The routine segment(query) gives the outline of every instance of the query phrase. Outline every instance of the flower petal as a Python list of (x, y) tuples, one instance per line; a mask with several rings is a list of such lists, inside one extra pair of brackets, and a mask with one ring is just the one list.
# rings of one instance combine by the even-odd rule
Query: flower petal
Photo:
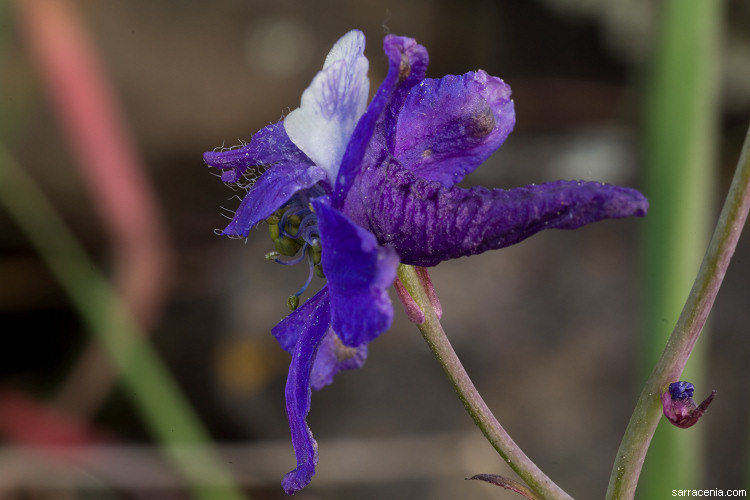
[(318, 218), (322, 248), (322, 265), (327, 278), (330, 297), (332, 326), (345, 346), (356, 347), (372, 340), (389, 328), (393, 317), (393, 309), (387, 290), (396, 278), (396, 269), (400, 261), (392, 248), (379, 246), (373, 234), (355, 224), (347, 217), (318, 198), (312, 202)]
[[(306, 418), (310, 410), (311, 394), (311, 375), (318, 348), (328, 330), (330, 317), (327, 292), (325, 288), (317, 294), (273, 329), (273, 334), (287, 351), (292, 341), (296, 336), (285, 392), (287, 413), (297, 462), (297, 467), (285, 475), (282, 481), (282, 487), (289, 496), (308, 485), (314, 473), (318, 459), (317, 444), (306, 422)], [(293, 317), (293, 321), (286, 321)]]
[(357, 122), (366, 109), (369, 90), (369, 81), (367, 77), (368, 62), (363, 53), (365, 42), (363, 33), (354, 29), (342, 37), (334, 46), (327, 57), (322, 71), (317, 74), (310, 85), (302, 95), (300, 107), (291, 112), (284, 120), (284, 127), (290, 139), (318, 165), (327, 172), (330, 183), (334, 184), (342, 157)]
[(340, 339), (330, 327), (319, 347), (312, 370), (311, 379), (311, 385), (313, 390), (318, 390), (327, 385), (332, 384), (334, 375), (343, 370), (348, 370), (357, 369), (363, 366), (367, 356), (367, 344), (363, 344), (357, 347), (348, 347), (343, 344)]
[(349, 193), (344, 210), (354, 222), (369, 228), (378, 238), (379, 244), (392, 246), (406, 265), (432, 266), (444, 260), (481, 253), (515, 244), (544, 229), (574, 229), (587, 224), (605, 219), (646, 215), (649, 203), (642, 194), (633, 189), (592, 182), (574, 181), (560, 181), (506, 190), (476, 187), (471, 189), (445, 188), (438, 183), (422, 180), (391, 161), (390, 166), (368, 169), (361, 177), (358, 189)]
[(247, 236), (250, 229), (257, 223), (266, 219), (289, 200), (297, 191), (308, 188), (325, 179), (325, 172), (315, 165), (303, 164), (287, 165), (279, 164), (271, 167), (265, 171), (244, 197), (232, 220), (222, 233), (226, 235)]
[[(333, 206), (339, 209), (362, 166), (365, 155), (379, 157), (386, 149), (385, 138), (392, 136), (388, 131), (395, 129), (396, 114), (385, 112), (395, 103), (393, 109), (398, 109), (411, 88), (424, 79), (428, 62), (428, 54), (425, 48), (417, 43), (414, 39), (392, 35), (387, 35), (384, 40), (384, 51), (389, 60), (389, 72), (381, 84), (366, 112), (359, 121), (349, 142), (342, 160), (332, 197)], [(375, 134), (376, 126), (380, 131)]]
[(299, 339), (300, 332), (308, 328), (315, 315), (317, 310), (323, 307), (323, 301), (328, 305), (328, 289), (324, 286), (322, 289), (298, 308), (283, 319), (275, 326), (272, 329), (271, 333), (285, 351), (292, 353)]
[(254, 166), (267, 167), (273, 165), (294, 165), (305, 164), (312, 165), (312, 161), (291, 141), (284, 130), (283, 122), (278, 122), (264, 128), (252, 136), (249, 144), (241, 148), (222, 151), (204, 152), (204, 160), (207, 165), (222, 170), (222, 182), (236, 182), (240, 180), (247, 169)]
[(510, 99), (510, 87), (500, 79), (481, 70), (460, 76), (449, 75), (440, 79), (426, 79), (410, 91), (398, 115), (393, 147), (393, 153), (402, 166), (421, 178), (438, 181), (446, 187), (454, 185), (488, 158), (505, 140), (515, 124), (514, 102)]

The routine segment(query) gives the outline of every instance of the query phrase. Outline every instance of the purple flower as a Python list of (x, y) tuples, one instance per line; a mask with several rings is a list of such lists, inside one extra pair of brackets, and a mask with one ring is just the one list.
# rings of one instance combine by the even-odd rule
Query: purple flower
[(280, 122), (270, 125), (253, 136), (249, 144), (238, 149), (205, 153), (206, 164), (222, 170), (222, 180), (248, 190), (224, 234), (243, 237), (258, 223), (267, 221), (276, 250), (269, 256), (284, 264), (307, 260), (311, 272), (327, 277), (326, 286), (297, 309), (298, 297), (308, 285), (291, 297), (290, 306), (295, 310), (271, 330), (283, 348), (293, 355), (286, 387), (287, 410), (298, 467), (286, 475), (281, 484), (290, 495), (308, 484), (315, 471), (318, 448), (306, 423), (312, 390), (329, 384), (338, 371), (363, 366), (368, 343), (390, 327), (394, 311), (386, 289), (395, 281), (398, 263), (430, 267), (442, 261), (512, 245), (546, 228), (571, 229), (603, 219), (645, 215), (649, 202), (636, 190), (591, 182), (561, 181), (506, 190), (481, 188), (463, 189), (454, 185), (486, 159), (503, 143), (516, 122), (509, 86), (481, 70), (437, 79), (425, 79), (428, 51), (412, 39), (387, 35), (383, 46), (389, 62), (389, 72), (368, 106), (368, 62), (363, 53), (365, 43), (363, 33), (351, 30), (334, 45), (322, 69), (302, 95), (301, 105)]
[(716, 394), (715, 389), (699, 406), (693, 401), (694, 386), (691, 382), (679, 381), (670, 384), (667, 390), (661, 396), (663, 411), (666, 418), (674, 425), (681, 428), (688, 428), (694, 425), (702, 416), (713, 400)]

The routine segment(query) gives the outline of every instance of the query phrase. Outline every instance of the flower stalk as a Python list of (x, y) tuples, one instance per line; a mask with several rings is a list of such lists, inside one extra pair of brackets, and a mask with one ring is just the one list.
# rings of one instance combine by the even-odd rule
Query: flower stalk
[(467, 411), (486, 438), (501, 456), (529, 487), (542, 498), (551, 499), (568, 499), (572, 498), (541, 471), (517, 445), (495, 417), (477, 390), (452, 347), (431, 304), (428, 292), (418, 274), (416, 266), (399, 265), (398, 278), (420, 308), (424, 313), (424, 321), (417, 326), (431, 350), (447, 375)]
[(634, 498), (638, 480), (648, 448), (662, 413), (661, 395), (663, 387), (679, 379), (709, 314), (735, 249), (750, 208), (750, 128), (747, 133), (737, 168), (709, 246), (685, 305), (662, 354), (642, 390), (620, 446), (612, 471), (606, 499)]

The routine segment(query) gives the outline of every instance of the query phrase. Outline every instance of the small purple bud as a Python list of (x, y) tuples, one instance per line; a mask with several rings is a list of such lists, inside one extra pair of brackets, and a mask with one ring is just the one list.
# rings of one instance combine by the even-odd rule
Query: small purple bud
[(700, 405), (696, 405), (692, 398), (694, 391), (694, 386), (691, 382), (679, 381), (669, 385), (668, 390), (661, 395), (662, 406), (665, 417), (674, 425), (681, 428), (688, 428), (695, 424), (701, 417), (716, 395), (715, 389), (711, 393)]
[(692, 398), (694, 394), (694, 386), (691, 382), (679, 381), (669, 385), (669, 393), (672, 399), (677, 399)]

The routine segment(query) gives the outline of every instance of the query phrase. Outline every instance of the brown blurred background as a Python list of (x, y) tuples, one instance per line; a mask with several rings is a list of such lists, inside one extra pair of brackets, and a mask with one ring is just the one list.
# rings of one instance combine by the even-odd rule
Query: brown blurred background
[[(655, 3), (647, 0), (595, 1), (553, 0), (358, 2), (336, 1), (79, 1), (73, 2), (83, 18), (114, 87), (164, 217), (175, 264), (166, 300), (151, 330), (154, 342), (218, 444), (231, 444), (232, 462), (255, 499), (285, 498), (278, 481), (295, 463), (282, 399), (288, 361), (269, 331), (288, 312), (284, 299), (304, 282), (307, 270), (277, 266), (262, 258), (271, 246), (263, 227), (244, 242), (215, 236), (239, 200), (202, 163), (201, 152), (236, 144), (295, 106), (335, 40), (352, 27), (365, 31), (372, 91), (388, 69), (380, 45), (386, 32), (414, 37), (430, 51), (429, 77), (480, 69), (503, 78), (513, 89), (518, 123), (507, 143), (465, 182), (503, 188), (562, 178), (583, 178), (639, 187), (642, 176), (640, 141), (644, 82), (656, 18)], [(513, 248), (441, 264), (431, 272), (444, 309), (443, 324), (479, 390), (518, 444), (559, 484), (577, 498), (600, 498), (640, 384), (634, 364), (639, 318), (637, 257), (639, 220), (607, 221), (572, 232), (544, 232)], [(475, 472), (507, 472), (476, 429), (418, 333), (396, 301), (397, 319), (390, 331), (371, 345), (368, 362), (362, 370), (340, 374), (334, 385), (314, 394), (309, 423), (321, 447), (318, 473), (301, 499), (403, 499), (516, 498), (499, 488), (462, 480)], [(74, 365), (89, 335), (64, 294), (8, 215), (0, 210), (0, 385), (44, 399)], [(102, 268), (108, 270), (113, 249), (80, 176), (15, 20), (15, 9), (7, 8), (2, 30), (7, 44), (0, 66), (5, 115), (0, 120), (5, 144), (38, 182)], [(708, 484), (712, 487), (747, 486), (750, 330), (750, 239), (744, 235), (715, 306), (710, 335), (702, 340), (709, 352), (708, 387), (698, 387), (696, 398), (716, 387), (720, 394), (702, 424), (708, 439)], [(722, 116), (717, 201), (725, 194), (750, 115), (750, 3), (727, 1), (721, 102)], [(179, 487), (133, 483), (132, 487), (91, 484), (76, 487), (81, 472), (66, 472), (74, 491), (35, 488), (33, 474), (0, 486), (11, 498), (179, 498)], [(122, 443), (149, 444), (149, 436), (125, 393), (116, 386), (92, 421)]]

